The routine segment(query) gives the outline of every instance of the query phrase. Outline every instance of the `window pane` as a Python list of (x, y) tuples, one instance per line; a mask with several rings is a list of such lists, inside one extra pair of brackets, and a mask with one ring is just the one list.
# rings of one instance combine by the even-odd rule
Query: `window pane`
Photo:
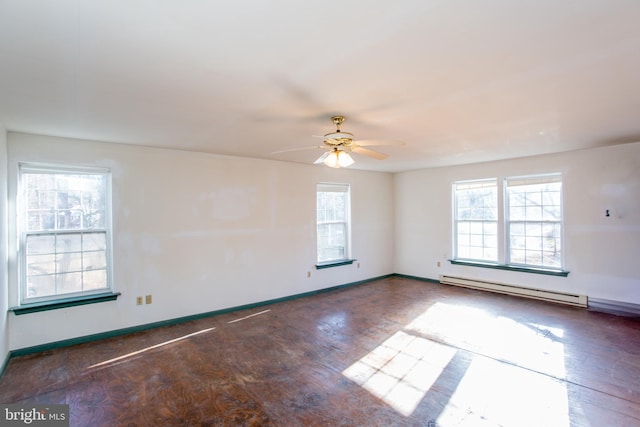
[(44, 297), (57, 294), (56, 293), (55, 275), (41, 275), (37, 276), (32, 276), (27, 278), (26, 291), (26, 297), (29, 298)]
[(27, 256), (26, 264), (27, 266), (27, 276), (33, 276), (51, 274), (55, 274), (56, 270), (56, 258), (55, 254), (48, 254), (46, 255), (33, 255)]
[(61, 273), (81, 271), (82, 269), (82, 253), (62, 253), (56, 255), (56, 272)]
[(487, 249), (497, 248), (497, 236), (493, 235), (485, 235), (483, 239), (483, 247)]
[(458, 248), (458, 257), (461, 258), (465, 258), (469, 259), (470, 258), (470, 254), (469, 247), (464, 245), (459, 245)]
[(545, 206), (543, 211), (542, 214), (542, 220), (547, 221), (559, 221), (561, 218), (561, 209), (559, 205), (548, 205), (550, 206)]
[(106, 249), (106, 233), (87, 233), (82, 235), (83, 243), (83, 248), (85, 251), (104, 250)]
[(42, 236), (29, 236), (26, 243), (26, 251), (27, 255), (44, 254), (51, 254), (55, 252), (55, 236), (49, 235)]
[(521, 264), (525, 264), (526, 260), (525, 256), (526, 252), (525, 250), (519, 250), (513, 249), (511, 252), (511, 262), (514, 263)]
[(107, 287), (107, 277), (106, 270), (95, 270), (89, 271), (83, 273), (83, 284), (84, 290), (91, 290), (102, 289)]
[(469, 246), (470, 244), (470, 235), (468, 234), (458, 233), (457, 238), (458, 246), (460, 247), (465, 246)]
[(77, 234), (69, 234), (65, 235), (56, 235), (56, 251), (59, 253), (74, 252), (78, 252), (82, 251), (82, 240), (81, 235)]
[(522, 221), (526, 219), (526, 216), (525, 211), (526, 213), (525, 207), (510, 207), (509, 210), (510, 219), (513, 221)]
[(522, 236), (513, 236), (513, 234), (510, 238), (510, 245), (512, 249), (525, 249), (526, 247), (526, 238)]
[(474, 247), (478, 247), (482, 248), (483, 246), (483, 236), (481, 235), (473, 234), (471, 235), (470, 236), (470, 245)]
[(57, 294), (64, 294), (80, 292), (83, 290), (82, 285), (82, 273), (78, 272), (68, 273), (58, 274), (56, 278), (57, 282)]
[(82, 255), (82, 260), (83, 270), (88, 271), (98, 269), (106, 269), (106, 251), (96, 251), (94, 252), (84, 252)]
[(512, 236), (521, 236), (525, 235), (525, 224), (521, 222), (512, 222), (510, 225), (510, 232)]
[(531, 221), (538, 221), (542, 219), (542, 207), (540, 206), (527, 206), (525, 216), (526, 220)]
[(37, 211), (32, 211), (27, 214), (27, 225), (29, 230), (51, 230), (55, 229), (55, 211), (45, 211), (39, 210)]

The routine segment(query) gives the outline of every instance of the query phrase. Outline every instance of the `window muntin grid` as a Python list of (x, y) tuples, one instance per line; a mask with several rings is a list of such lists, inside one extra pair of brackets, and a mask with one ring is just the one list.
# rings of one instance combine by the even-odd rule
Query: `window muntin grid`
[(24, 206), (20, 223), (22, 228), (20, 250), (22, 262), (21, 279), (21, 302), (26, 303), (59, 299), (78, 295), (91, 294), (110, 290), (109, 258), (109, 172), (104, 170), (80, 170), (21, 165), (20, 170), (21, 194)]
[(454, 191), (454, 226), (455, 258), (460, 259), (495, 262), (498, 260), (498, 195), (496, 178), (487, 180), (457, 182), (453, 184)]
[(349, 186), (342, 184), (318, 184), (317, 189), (317, 262), (320, 263), (334, 261), (344, 260), (349, 258), (349, 224), (350, 220), (349, 216), (350, 209)]
[(507, 264), (558, 269), (563, 267), (562, 248), (562, 183), (560, 174), (552, 175), (511, 178), (505, 179), (506, 210), (507, 208), (506, 233), (508, 239)]

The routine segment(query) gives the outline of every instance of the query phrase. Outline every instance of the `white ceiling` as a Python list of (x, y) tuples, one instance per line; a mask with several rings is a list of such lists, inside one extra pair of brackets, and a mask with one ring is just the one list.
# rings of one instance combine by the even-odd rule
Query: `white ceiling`
[(317, 145), (320, 140), (311, 136), (334, 131), (330, 116), (343, 113), (347, 118), (342, 130), (354, 133), (357, 139), (404, 140), (404, 146), (375, 148), (391, 156), (382, 161), (356, 156), (355, 168), (388, 172), (533, 155), (640, 140), (640, 0), (429, 0), (378, 2), (359, 0), (327, 0), (311, 2), (280, 0), (209, 1), (199, 0), (0, 0), (0, 122), (9, 130), (270, 159), (311, 163), (323, 152), (306, 150), (271, 155), (277, 150)]

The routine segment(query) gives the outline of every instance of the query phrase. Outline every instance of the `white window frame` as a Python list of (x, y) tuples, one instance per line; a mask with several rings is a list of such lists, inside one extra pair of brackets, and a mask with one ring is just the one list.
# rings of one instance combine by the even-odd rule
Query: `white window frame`
[[(458, 259), (488, 263), (492, 263), (498, 262), (499, 256), (499, 213), (498, 180), (495, 178), (461, 181), (454, 182), (452, 186), (453, 196), (453, 227), (454, 259)], [(483, 206), (482, 208), (486, 210), (495, 210), (493, 219), (483, 218), (459, 218), (459, 212), (460, 192), (476, 189), (493, 189), (495, 196), (495, 206)], [(467, 235), (470, 240), (467, 245), (462, 245), (459, 239), (461, 234)], [(482, 256), (473, 256), (471, 248), (478, 248), (482, 252)], [(472, 224), (478, 230), (469, 230), (465, 233), (462, 226), (471, 228)], [(462, 246), (469, 248), (469, 253), (463, 253)], [(494, 234), (488, 232), (493, 227)], [(472, 238), (480, 241), (470, 242)]]
[[(563, 201), (564, 197), (563, 178), (562, 173), (549, 173), (529, 175), (452, 182), (452, 227), (453, 257), (452, 262), (462, 264), (479, 265), (486, 264), (497, 268), (512, 269), (523, 271), (537, 271), (550, 274), (566, 275), (564, 257), (564, 214)], [(498, 227), (497, 234), (498, 240), (497, 259), (493, 261), (475, 257), (462, 256), (459, 252), (458, 231), (458, 212), (456, 191), (459, 185), (462, 190), (468, 185), (472, 186), (495, 182), (497, 187), (497, 221)], [(543, 248), (545, 243), (551, 245), (551, 239), (559, 249), (558, 262), (544, 262), (544, 249), (540, 250), (542, 262), (527, 262), (526, 257), (524, 262), (520, 259), (512, 259), (512, 241), (511, 230), (516, 222), (522, 223), (522, 220), (511, 220), (509, 188), (519, 186), (559, 183), (559, 195), (547, 194), (552, 200), (541, 202), (542, 206), (537, 208), (543, 213), (528, 222), (536, 223), (534, 229), (541, 229), (540, 233), (529, 235), (525, 225), (525, 235), (519, 237), (530, 238), (537, 245), (542, 241)], [(544, 204), (554, 208), (559, 207), (560, 218), (554, 218), (548, 214), (544, 214)], [(545, 224), (547, 231), (554, 227), (553, 239), (545, 231)], [(530, 253), (536, 252), (538, 246), (534, 246)]]
[[(112, 218), (111, 173), (108, 168), (86, 167), (69, 165), (29, 163), (18, 163), (17, 221), (18, 233), (18, 256), (19, 294), (20, 306), (56, 302), (74, 298), (104, 294), (113, 292), (112, 239)], [(105, 234), (106, 282), (104, 287), (76, 292), (58, 293), (40, 296), (29, 296), (27, 289), (27, 239), (31, 236), (54, 236), (77, 235), (86, 235), (93, 233)], [(104, 228), (90, 228), (68, 229), (57, 228), (44, 230), (29, 230), (27, 220), (27, 201), (26, 174), (81, 175), (100, 175), (105, 177), (104, 199)], [(81, 274), (87, 272), (83, 267)]]
[[(316, 187), (316, 262), (319, 264), (328, 264), (341, 262), (350, 260), (351, 256), (351, 190), (349, 184), (325, 183), (318, 183)], [(344, 224), (344, 255), (338, 258), (325, 259), (321, 259), (320, 237), (319, 226), (330, 224)], [(320, 192), (337, 193), (342, 193), (346, 194), (344, 220), (321, 220), (319, 216), (318, 196)]]
[[(508, 265), (545, 269), (556, 269), (560, 270), (564, 268), (564, 257), (563, 242), (564, 224), (562, 176), (559, 172), (552, 174), (509, 177), (504, 178), (505, 240), (505, 258)], [(559, 191), (548, 191), (541, 189), (532, 192), (540, 194), (540, 202), (534, 201), (533, 197), (524, 199), (524, 212), (518, 216), (525, 219), (511, 220), (511, 197), (510, 188), (527, 187), (531, 189), (541, 186), (559, 184)], [(554, 246), (559, 246), (557, 263), (545, 262), (545, 252), (550, 254), (551, 250), (545, 250), (545, 243)], [(513, 258), (514, 242), (513, 237), (520, 237), (521, 242), (517, 250), (524, 252), (525, 262)], [(512, 228), (517, 224), (521, 224), (525, 234), (512, 237)], [(559, 210), (559, 218), (554, 218), (553, 210)], [(538, 251), (541, 262), (535, 262), (535, 256)], [(552, 239), (547, 233), (553, 228), (554, 235)], [(556, 197), (550, 193), (560, 192)], [(544, 228), (547, 228), (546, 238)], [(529, 244), (534, 245), (532, 249)]]

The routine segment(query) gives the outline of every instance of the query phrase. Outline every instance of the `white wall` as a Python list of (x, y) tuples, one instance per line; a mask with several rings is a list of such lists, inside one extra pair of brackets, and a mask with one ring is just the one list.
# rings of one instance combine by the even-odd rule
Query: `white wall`
[[(640, 142), (618, 146), (455, 167), (439, 168), (401, 173), (395, 176), (394, 192), (396, 212), (396, 273), (435, 279), (441, 274), (457, 275), (554, 290), (585, 294), (590, 297), (640, 305)], [(564, 248), (566, 269), (571, 272), (566, 278), (456, 265), (445, 261), (452, 256), (452, 202), (451, 185), (453, 181), (461, 180), (545, 173), (563, 172), (565, 235)], [(606, 208), (611, 210), (611, 217), (605, 217)], [(436, 267), (439, 260), (442, 267)]]
[[(7, 219), (6, 215), (7, 209), (7, 141), (5, 128), (0, 123), (0, 265), (7, 266)], [(0, 270), (0, 367), (4, 362), (8, 356), (9, 348), (9, 341), (8, 316), (7, 312), (8, 306), (8, 292), (7, 269), (3, 267)]]
[[(25, 161), (107, 166), (111, 168), (113, 181), (113, 244), (115, 289), (123, 295), (116, 301), (10, 317), (10, 349), (18, 349), (40, 344), (288, 296), (393, 273), (393, 176), (389, 174), (214, 155), (40, 136), (9, 132), (8, 138), (9, 199), (14, 201), (17, 162)], [(315, 271), (315, 186), (317, 182), (350, 183), (352, 188), (353, 256), (361, 263)], [(10, 301), (17, 304), (15, 259), (10, 259)], [(135, 306), (135, 296), (153, 294), (152, 305)]]

